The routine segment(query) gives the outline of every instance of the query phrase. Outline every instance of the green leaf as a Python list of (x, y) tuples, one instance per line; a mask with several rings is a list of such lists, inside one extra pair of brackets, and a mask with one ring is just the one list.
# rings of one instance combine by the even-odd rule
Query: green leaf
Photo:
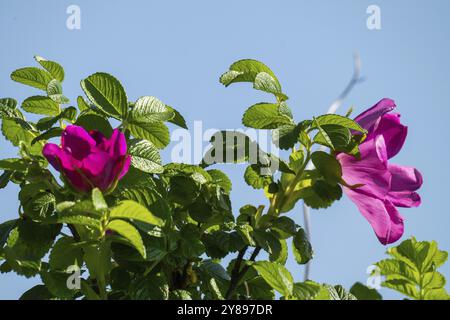
[(90, 199), (88, 200), (83, 200), (75, 202), (67, 201), (58, 203), (56, 206), (56, 211), (59, 213), (74, 215), (84, 215), (98, 219), (102, 218), (103, 213), (98, 211), (94, 206), (94, 205)]
[(170, 179), (170, 183), (169, 196), (171, 200), (183, 206), (187, 206), (191, 204), (196, 200), (199, 195), (199, 187), (195, 181), (192, 178), (184, 176), (175, 176)]
[(279, 239), (280, 249), (278, 252), (273, 252), (273, 253), (269, 255), (269, 259), (271, 262), (275, 262), (285, 265), (288, 257), (288, 248), (287, 241), (283, 239)]
[(164, 226), (164, 221), (151, 213), (148, 209), (136, 202), (129, 200), (124, 200), (111, 210), (110, 214), (110, 218), (113, 219), (121, 218), (124, 219), (130, 219), (140, 221), (158, 226)]
[(339, 200), (342, 196), (342, 189), (339, 185), (335, 184), (330, 184), (322, 180), (318, 180), (313, 182), (312, 187), (309, 187), (302, 190), (303, 196), (304, 201), (306, 205), (314, 209), (323, 208), (328, 208), (335, 201)]
[(57, 116), (60, 112), (60, 108), (58, 104), (49, 97), (41, 96), (32, 96), (23, 101), (22, 108), (26, 111), (32, 113), (45, 115), (52, 116)]
[(356, 300), (356, 298), (350, 293), (346, 292), (346, 291), (342, 286), (338, 285), (334, 286), (335, 287), (328, 285), (325, 286), (329, 292), (330, 300)]
[(445, 289), (446, 282), (444, 276), (437, 271), (437, 268), (445, 262), (448, 256), (447, 252), (439, 250), (436, 242), (418, 241), (415, 238), (411, 238), (402, 242), (401, 244), (395, 247), (389, 248), (387, 252), (391, 257), (390, 259), (385, 259), (376, 263), (378, 273), (385, 277), (382, 286), (395, 290), (411, 298), (419, 300), (434, 299), (448, 299), (450, 298)]
[(167, 146), (170, 142), (170, 138), (169, 131), (167, 127), (164, 123), (160, 122), (149, 122), (147, 123), (133, 122), (128, 125), (128, 128), (134, 137), (147, 140), (153, 143), (157, 148), (161, 149)]
[(206, 235), (203, 240), (203, 242), (206, 248), (206, 253), (209, 257), (214, 258), (222, 258), (231, 252), (236, 252), (242, 249), (245, 245), (244, 241), (238, 232), (235, 231), (231, 232), (226, 232), (219, 230)]
[(19, 198), (24, 214), (28, 217), (36, 220), (40, 220), (45, 219), (49, 215), (53, 213), (55, 206), (55, 198), (54, 193), (48, 192), (46, 184), (33, 183), (29, 183), (31, 184), (22, 185), (21, 190), (19, 193)]
[(23, 68), (13, 71), (10, 78), (14, 81), (40, 89), (46, 91), (48, 83), (53, 79), (51, 75), (46, 71), (35, 67), (27, 67)]
[(164, 169), (161, 162), (161, 158), (158, 149), (150, 142), (146, 140), (133, 140), (129, 142), (129, 154), (132, 156), (131, 161), (132, 166), (144, 172), (149, 173), (163, 173)]
[(265, 72), (259, 72), (255, 78), (254, 83), (254, 89), (260, 90), (263, 91), (274, 94), (279, 100), (280, 101), (284, 101), (288, 99), (288, 98), (289, 97), (282, 93), (282, 89), (277, 79), (273, 77), (269, 74)]
[(18, 221), (16, 218), (15, 220), (11, 220), (4, 222), (0, 224), (0, 250), (2, 249), (6, 242), (8, 238), (10, 233), (15, 227)]
[(250, 107), (244, 114), (242, 122), (245, 126), (258, 129), (276, 129), (284, 125), (292, 124), (292, 119), (285, 114), (280, 111), (280, 105), (276, 104), (264, 103), (260, 103)]
[(321, 174), (327, 182), (332, 183), (339, 183), (342, 179), (342, 169), (340, 164), (335, 157), (325, 152), (321, 151), (317, 151), (311, 155), (311, 159), (316, 168)]
[(192, 300), (192, 297), (190, 292), (189, 291), (177, 289), (177, 290), (170, 291), (170, 300)]
[(93, 130), (97, 130), (104, 134), (106, 137), (110, 137), (112, 133), (113, 130), (108, 120), (106, 119), (102, 116), (90, 113), (86, 113), (88, 114), (83, 114), (79, 116), (75, 123), (77, 125), (82, 127), (86, 130), (89, 131)]
[(279, 127), (275, 130), (274, 130), (272, 135), (272, 139), (275, 145), (284, 150), (292, 149), (299, 140), (299, 136), (301, 131), (301, 125), (288, 124)]
[(249, 160), (250, 156), (257, 157), (259, 148), (257, 144), (246, 135), (237, 131), (220, 131), (213, 135), (210, 141), (212, 145), (211, 149), (208, 150), (202, 162), (203, 167), (216, 163), (240, 163)]
[(426, 241), (421, 242), (416, 240), (415, 237), (402, 242), (399, 246), (388, 249), (388, 254), (399, 260), (400, 260), (411, 266), (415, 267), (420, 272), (427, 272), (433, 270), (437, 267), (442, 265), (447, 259), (449, 253), (439, 250), (435, 241), (428, 242)]
[(320, 130), (314, 138), (314, 142), (323, 145), (332, 149), (336, 151), (347, 151), (352, 141), (352, 136), (349, 129), (340, 126), (334, 125), (324, 125), (320, 126)]
[(66, 104), (70, 102), (68, 98), (63, 95), (62, 86), (60, 82), (56, 79), (52, 79), (54, 80), (50, 81), (47, 87), (47, 93), (49, 98), (55, 102), (59, 104)]
[(198, 227), (193, 224), (189, 223), (181, 227), (180, 234), (180, 239), (179, 246), (182, 255), (188, 259), (200, 256), (205, 252), (205, 247), (200, 239), (201, 235)]
[[(110, 241), (102, 241), (99, 243), (84, 246), (83, 249), (84, 254), (83, 258), (89, 271), (89, 275), (91, 279), (95, 279), (99, 286), (106, 285), (106, 278), (112, 267), (111, 264), (111, 245)], [(90, 295), (92, 294), (85, 288), (82, 291)], [(82, 289), (83, 287), (83, 279), (82, 281)]]
[(0, 117), (19, 118), (23, 118), (23, 116), (20, 111), (20, 110), (16, 109), (17, 103), (17, 101), (11, 98), (4, 98), (0, 99)]
[(44, 221), (45, 223), (52, 224), (63, 224), (61, 223), (70, 224), (88, 226), (96, 229), (99, 230), (101, 229), (101, 224), (99, 220), (95, 218), (81, 214), (65, 213), (60, 213), (57, 215), (52, 217), (45, 220)]
[(271, 229), (276, 231), (280, 238), (281, 239), (285, 239), (289, 238), (295, 234), (296, 234), (296, 223), (291, 219), (285, 216), (281, 216), (283, 217), (279, 217), (272, 221), (272, 225)]
[(250, 59), (243, 59), (245, 60), (240, 60), (234, 63), (230, 66), (229, 71), (225, 72), (220, 78), (220, 82), (226, 86), (238, 82), (252, 82), (255, 89), (264, 91), (275, 94), (281, 101), (288, 99), (282, 92), (281, 87), (277, 78), (270, 68), (261, 62)]
[(63, 67), (59, 64), (53, 61), (47, 60), (45, 58), (38, 56), (34, 56), (35, 60), (45, 69), (48, 71), (53, 78), (58, 80), (59, 82), (63, 82), (64, 78), (64, 71)]
[(77, 103), (78, 109), (82, 112), (90, 110), (90, 106), (88, 104), (84, 99), (82, 96), (78, 96), (77, 99)]
[(245, 134), (238, 131), (219, 131), (212, 136), (211, 141), (212, 146), (206, 153), (200, 166), (204, 168), (210, 165), (218, 163), (239, 163), (248, 161), (249, 163), (259, 165), (265, 170), (261, 172), (268, 175), (274, 174), (274, 170), (286, 171), (290, 171), (289, 166), (280, 159), (272, 155), (267, 153), (260, 149), (257, 143), (252, 140)]
[(214, 184), (218, 185), (228, 194), (231, 192), (232, 188), (232, 183), (231, 181), (225, 173), (217, 169), (207, 170), (208, 173), (211, 177), (214, 182)]
[(105, 211), (108, 209), (108, 206), (103, 196), (103, 193), (98, 188), (94, 188), (92, 191), (92, 202), (95, 210), (100, 212), (104, 212)]
[(131, 280), (132, 277), (130, 273), (126, 268), (122, 267), (116, 267), (111, 270), (110, 276), (110, 280), (111, 288), (114, 290), (123, 291), (127, 290), (130, 284)]
[(167, 197), (164, 197), (153, 188), (154, 187), (142, 185), (141, 186), (129, 187), (120, 190), (120, 199), (124, 199), (133, 200), (145, 206), (146, 207), (157, 216), (163, 220), (168, 219), (171, 214), (171, 210), (169, 206)]
[(169, 287), (168, 282), (163, 274), (151, 274), (145, 277), (136, 277), (132, 283), (129, 289), (129, 295), (132, 300), (167, 300), (169, 297)]
[(252, 246), (256, 246), (256, 243), (252, 237), (253, 229), (249, 224), (240, 224), (235, 227), (235, 230), (240, 234), (242, 238), (246, 243), (248, 245)]
[(49, 262), (50, 266), (53, 270), (57, 270), (64, 271), (70, 266), (75, 265), (81, 267), (83, 262), (83, 253), (82, 249), (73, 238), (69, 237), (62, 237), (57, 240), (52, 249), (49, 258)]
[(348, 129), (357, 131), (362, 133), (366, 133), (366, 130), (364, 129), (355, 121), (346, 117), (334, 114), (329, 114), (321, 116), (315, 118), (315, 122), (313, 122), (312, 128), (317, 128), (317, 124), (318, 126), (331, 125), (335, 125), (343, 127)]
[(53, 127), (36, 137), (32, 140), (31, 145), (33, 145), (39, 141), (48, 140), (52, 138), (59, 137), (61, 136), (64, 130), (65, 129), (63, 129), (59, 127)]
[[(15, 146), (20, 146), (21, 141), (27, 145), (27, 146), (31, 146), (31, 143), (38, 134), (30, 128), (30, 125), (23, 120), (18, 118), (4, 118), (2, 122), (2, 132), (5, 138), (9, 140)], [(32, 154), (41, 155), (42, 145), (36, 144), (30, 149)]]
[(29, 168), (29, 163), (24, 160), (20, 158), (10, 158), (8, 159), (4, 159), (0, 160), (0, 169), (5, 170), (21, 171), (25, 171)]
[(173, 112), (174, 115), (172, 119), (168, 120), (168, 122), (172, 123), (182, 128), (187, 129), (188, 129), (188, 127), (184, 118), (177, 110), (167, 105), (166, 104), (166, 108), (172, 112)]
[(15, 109), (17, 106), (17, 101), (15, 99), (11, 98), (1, 98), (0, 101), (0, 108)]
[(350, 293), (355, 296), (358, 300), (382, 300), (382, 296), (379, 294), (377, 290), (373, 289), (370, 288), (366, 286), (359, 282), (357, 282), (350, 288)]
[(29, 220), (19, 220), (16, 226), (9, 234), (4, 252), (8, 265), (19, 274), (28, 277), (36, 275), (41, 270), (41, 260), (51, 247), (62, 226), (48, 225), (33, 222)]
[(236, 220), (237, 223), (251, 223), (251, 225), (254, 225), (255, 220), (258, 209), (255, 207), (251, 205), (245, 205), (239, 209), (239, 213), (240, 213)]
[(279, 239), (275, 236), (273, 232), (259, 229), (255, 229), (253, 232), (253, 236), (258, 245), (271, 255), (275, 255), (281, 251), (281, 245)]
[(223, 74), (220, 79), (220, 82), (226, 86), (230, 85), (231, 83), (242, 82), (254, 82), (256, 77), (260, 72), (264, 72), (276, 79), (275, 75), (266, 65), (261, 62), (255, 60), (249, 59), (246, 59), (237, 61), (230, 66), (229, 71)]
[(41, 131), (45, 131), (48, 130), (59, 121), (64, 120), (66, 120), (72, 123), (73, 123), (76, 116), (76, 109), (73, 107), (68, 107), (63, 109), (62, 109), (61, 113), (60, 113), (56, 116), (52, 117), (52, 116), (39, 119), (36, 125), (36, 128)]
[(19, 300), (41, 300), (39, 301), (46, 300), (50, 300), (54, 298), (55, 297), (51, 294), (46, 286), (42, 284), (34, 286), (25, 292), (20, 296)]
[(316, 298), (319, 294), (322, 289), (321, 285), (313, 281), (307, 280), (307, 281), (300, 283), (294, 283), (293, 294), (297, 299), (302, 300), (311, 300)]
[(268, 185), (272, 182), (272, 177), (270, 176), (261, 175), (260, 170), (261, 172), (261, 167), (257, 165), (251, 165), (246, 168), (246, 170), (244, 174), (244, 178), (246, 183), (251, 186), (255, 189), (261, 189)]
[(128, 112), (128, 103), (126, 94), (124, 89), (119, 81), (111, 75), (104, 73), (96, 73), (81, 81), (81, 87), (92, 103), (99, 108), (110, 115), (120, 119), (126, 119)]
[(311, 245), (304, 230), (301, 227), (294, 236), (293, 241), (293, 247), (294, 256), (298, 264), (305, 264), (309, 262), (313, 257), (313, 250)]
[(169, 176), (186, 175), (186, 176), (201, 175), (203, 180), (207, 182), (212, 182), (212, 178), (206, 170), (205, 170), (199, 166), (187, 164), (177, 163), (170, 163), (166, 165), (165, 166), (165, 174)]
[(394, 279), (390, 280), (387, 280), (382, 283), (382, 286), (388, 288), (392, 289), (410, 298), (418, 300), (422, 300), (420, 296), (419, 291), (415, 285), (406, 280), (402, 279)]
[(77, 290), (69, 289), (67, 285), (67, 280), (70, 274), (64, 272), (54, 271), (49, 272), (45, 271), (41, 271), (40, 275), (43, 282), (53, 296), (63, 299), (72, 299), (76, 293)]
[(292, 276), (289, 272), (283, 265), (273, 262), (264, 261), (260, 261), (252, 264), (252, 265), (270, 286), (279, 292), (283, 295), (287, 297), (293, 295), (293, 280)]
[(135, 104), (131, 111), (130, 116), (133, 122), (147, 122), (168, 121), (174, 117), (174, 113), (162, 102), (158, 99), (152, 96), (145, 96), (138, 99)]
[(297, 175), (300, 171), (304, 166), (305, 156), (302, 150), (296, 150), (291, 153), (289, 157), (289, 165)]
[[(107, 225), (107, 229), (111, 230), (116, 232), (129, 241), (132, 246), (138, 250), (138, 251), (145, 260), (146, 256), (146, 251), (141, 237), (137, 229), (130, 224), (122, 220), (113, 220)], [(117, 209), (118, 214), (120, 209)]]
[(3, 174), (0, 175), (0, 189), (2, 189), (6, 187), (10, 181), (10, 180), (13, 176), (14, 172), (12, 171), (4, 171)]

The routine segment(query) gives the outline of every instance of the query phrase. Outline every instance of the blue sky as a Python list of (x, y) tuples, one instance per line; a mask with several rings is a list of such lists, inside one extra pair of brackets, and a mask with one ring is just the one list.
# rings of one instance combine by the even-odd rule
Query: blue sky
[[(290, 99), (289, 104), (298, 121), (324, 112), (346, 84), (352, 73), (352, 53), (360, 52), (366, 81), (356, 87), (345, 102), (342, 111), (354, 105), (356, 114), (386, 96), (395, 99), (403, 122), (409, 126), (408, 139), (401, 153), (392, 160), (396, 163), (416, 166), (424, 175), (424, 185), (420, 191), (423, 201), (421, 208), (401, 210), (406, 220), (405, 238), (414, 235), (421, 240), (437, 240), (443, 249), (450, 250), (448, 195), (450, 152), (446, 139), (450, 138), (450, 89), (450, 46), (448, 41), (450, 30), (450, 2), (446, 0), (422, 1), (388, 0), (254, 1), (236, 1), (216, 2), (204, 0), (180, 1), (94, 1), (70, 0), (37, 1), (1, 0), (0, 5), (0, 97), (15, 97), (19, 101), (37, 93), (34, 89), (12, 82), (8, 76), (15, 69), (34, 64), (33, 55), (37, 54), (61, 63), (66, 69), (65, 94), (74, 101), (81, 92), (79, 81), (94, 72), (103, 71), (115, 75), (125, 87), (130, 101), (144, 95), (153, 95), (182, 112), (192, 128), (194, 120), (202, 120), (204, 128), (241, 128), (241, 115), (249, 105), (272, 98), (244, 84), (224, 88), (217, 79), (235, 59), (252, 58), (265, 62), (276, 73)], [(366, 282), (366, 268), (384, 257), (386, 248), (380, 245), (368, 224), (349, 200), (344, 198), (329, 209), (312, 212), (314, 259), (311, 276), (316, 281), (350, 286), (356, 281)], [(219, 166), (234, 180), (232, 198), (235, 211), (244, 203), (265, 204), (264, 196), (246, 185), (242, 178), (245, 166)], [(14, 299), (40, 280), (0, 274), (0, 299)], [(17, 186), (10, 185), (0, 192), (1, 203), (0, 222), (13, 218), (17, 215)], [(366, 8), (374, 3), (381, 8), (382, 30), (371, 31), (366, 28)], [(66, 29), (66, 9), (73, 3), (81, 8), (81, 30)], [(6, 140), (0, 138), (0, 158), (13, 157), (16, 151)], [(288, 266), (296, 279), (302, 279), (303, 269), (290, 258)], [(302, 225), (301, 208), (299, 204), (290, 215)], [(400, 297), (386, 290), (381, 291), (386, 298)], [(450, 277), (450, 264), (441, 269), (445, 276)], [(169, 161), (170, 148), (164, 155)]]

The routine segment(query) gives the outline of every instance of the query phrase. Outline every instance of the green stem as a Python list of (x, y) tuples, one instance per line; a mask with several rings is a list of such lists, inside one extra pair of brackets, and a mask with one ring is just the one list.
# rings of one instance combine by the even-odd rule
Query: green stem
[[(59, 121), (59, 123), (61, 128), (64, 129), (64, 125), (63, 120), (60, 116)], [(59, 115), (61, 115), (62, 111), (60, 103), (58, 106), (59, 108)]]
[(281, 209), (286, 201), (289, 201), (293, 194), (292, 192), (300, 181), (303, 175), (305, 169), (311, 158), (311, 154), (308, 149), (306, 158), (302, 166), (297, 173), (294, 178), (291, 182), (279, 195), (277, 194), (275, 195), (270, 207), (268, 211), (268, 214), (278, 215), (279, 210)]

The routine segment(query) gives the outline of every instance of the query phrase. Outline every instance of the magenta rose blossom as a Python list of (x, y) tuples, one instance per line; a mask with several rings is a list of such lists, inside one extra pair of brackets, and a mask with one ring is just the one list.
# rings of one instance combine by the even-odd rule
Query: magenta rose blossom
[(43, 154), (52, 166), (61, 173), (66, 182), (71, 184), (74, 189), (80, 192), (88, 192), (97, 187), (104, 192), (114, 189), (116, 184), (128, 171), (130, 164), (131, 158), (127, 153), (127, 149), (126, 140), (122, 132), (116, 128), (109, 139), (98, 131), (87, 132), (84, 128), (75, 125), (71, 125), (66, 127), (62, 134), (61, 141), (61, 146), (51, 143), (47, 143), (44, 147)]
[(420, 196), (415, 191), (422, 186), (422, 176), (416, 168), (393, 164), (388, 161), (400, 151), (405, 141), (407, 134), (407, 127), (400, 123), (400, 114), (390, 112), (397, 107), (392, 99), (383, 99), (374, 106), (356, 117), (355, 121), (368, 131), (367, 138), (360, 146), (361, 159), (359, 160), (350, 155), (342, 153), (338, 154), (337, 158), (342, 167), (344, 180), (350, 185), (363, 185), (354, 189), (344, 187), (344, 192), (357, 206), (362, 215), (368, 220), (380, 242), (385, 245), (395, 242), (403, 235), (404, 229), (403, 218), (395, 207), (418, 207), (421, 202)]

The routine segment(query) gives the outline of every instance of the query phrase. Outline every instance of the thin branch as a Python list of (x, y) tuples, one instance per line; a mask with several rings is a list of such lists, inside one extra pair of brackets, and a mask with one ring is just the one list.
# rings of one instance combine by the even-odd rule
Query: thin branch
[[(230, 286), (226, 294), (225, 299), (228, 300), (232, 297), (235, 290), (244, 276), (247, 272), (249, 270), (250, 266), (249, 264), (245, 265), (240, 271), (240, 266), (245, 253), (243, 249), (239, 254), (238, 258), (232, 272), (232, 279), (230, 283)], [(259, 253), (261, 249), (261, 247), (256, 247), (251, 256), (249, 260), (249, 261), (254, 262)], [(239, 264), (237, 269), (236, 266), (239, 261)], [(247, 248), (246, 246), (245, 249)], [(242, 256), (241, 254), (242, 251)]]
[(241, 270), (241, 264), (247, 250), (248, 246), (245, 246), (244, 248), (240, 250), (237, 257), (233, 268), (231, 272), (231, 278), (229, 288), (225, 296), (226, 300), (230, 299), (238, 283), (239, 278), (239, 274)]
[[(330, 106), (326, 114), (333, 114), (337, 111), (349, 94), (354, 88), (358, 84), (365, 80), (361, 76), (361, 60), (359, 54), (355, 52), (354, 57), (354, 70), (352, 78), (342, 92), (338, 97)], [(309, 241), (311, 241), (311, 225), (310, 208), (305, 204), (303, 204), (303, 212), (304, 220), (305, 232)], [(305, 265), (304, 278), (305, 282), (309, 278), (311, 265), (311, 260)], [(313, 169), (314, 165), (310, 161), (306, 168), (309, 170)], [(319, 150), (323, 150), (326, 148), (322, 146)]]

